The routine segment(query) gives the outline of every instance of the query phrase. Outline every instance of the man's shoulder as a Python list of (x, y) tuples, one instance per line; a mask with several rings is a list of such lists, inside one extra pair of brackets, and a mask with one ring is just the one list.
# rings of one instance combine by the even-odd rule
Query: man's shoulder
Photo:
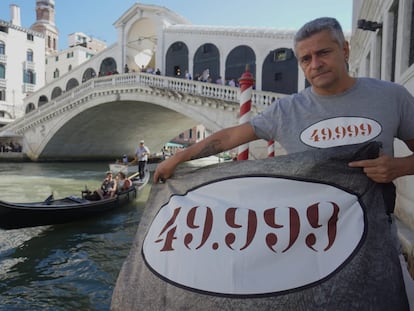
[(378, 78), (364, 77), (359, 77), (358, 76), (357, 81), (360, 85), (368, 86), (372, 87), (373, 86), (383, 87), (396, 88), (401, 88), (402, 86), (396, 83), (390, 81), (377, 79)]

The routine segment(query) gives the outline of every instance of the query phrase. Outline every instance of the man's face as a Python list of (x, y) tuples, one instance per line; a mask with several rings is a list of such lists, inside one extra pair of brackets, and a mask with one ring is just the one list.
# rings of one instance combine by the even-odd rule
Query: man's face
[(342, 49), (332, 38), (328, 31), (323, 31), (303, 40), (298, 42), (296, 46), (296, 52), (299, 64), (304, 73), (306, 78), (313, 87), (314, 91), (321, 95), (331, 95), (343, 92), (347, 87), (346, 82), (349, 77), (347, 71), (346, 64), (349, 54), (349, 47), (347, 42)]

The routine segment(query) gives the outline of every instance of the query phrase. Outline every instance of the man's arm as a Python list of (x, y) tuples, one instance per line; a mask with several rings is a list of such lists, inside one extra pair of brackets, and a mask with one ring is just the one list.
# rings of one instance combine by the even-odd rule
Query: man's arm
[(132, 161), (128, 163), (128, 165), (132, 165), (138, 162), (138, 157), (136, 152), (134, 155), (134, 157)]
[[(365, 174), (370, 178), (376, 182), (381, 183), (386, 183), (390, 182), (399, 177), (409, 175), (414, 175), (414, 155), (410, 155), (405, 157), (400, 157), (396, 158), (386, 155), (381, 155), (377, 158), (372, 160), (365, 160), (357, 161), (349, 163), (349, 166), (354, 167), (359, 167), (363, 168)], [(414, 139), (405, 141), (405, 142), (409, 149), (414, 152)]]
[(158, 164), (154, 174), (154, 182), (162, 181), (171, 177), (176, 168), (179, 164), (187, 161), (201, 158), (217, 154), (221, 152), (229, 150), (238, 146), (249, 142), (258, 139), (250, 123), (244, 123), (244, 124), (224, 129), (217, 132), (211, 135), (205, 139), (183, 150), (176, 153), (171, 157)]

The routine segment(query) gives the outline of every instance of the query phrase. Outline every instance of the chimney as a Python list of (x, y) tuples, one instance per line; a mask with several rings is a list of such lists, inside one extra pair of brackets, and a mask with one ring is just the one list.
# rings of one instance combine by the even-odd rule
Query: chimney
[(14, 4), (11, 4), (10, 7), (11, 18), (11, 22), (12, 24), (17, 26), (21, 26), (20, 9), (20, 7)]

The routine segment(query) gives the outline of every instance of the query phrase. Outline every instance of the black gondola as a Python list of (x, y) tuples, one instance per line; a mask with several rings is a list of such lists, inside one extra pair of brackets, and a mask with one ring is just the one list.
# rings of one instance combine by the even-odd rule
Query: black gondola
[(0, 228), (5, 229), (14, 229), (46, 225), (60, 224), (91, 217), (99, 215), (113, 209), (118, 208), (136, 198), (140, 191), (148, 183), (148, 177), (141, 181), (134, 181), (129, 189), (113, 197), (95, 201), (86, 199), (87, 191), (82, 191), (80, 197), (74, 196), (70, 196), (59, 199), (54, 199), (52, 194), (42, 202), (20, 203), (13, 203), (0, 200)]

